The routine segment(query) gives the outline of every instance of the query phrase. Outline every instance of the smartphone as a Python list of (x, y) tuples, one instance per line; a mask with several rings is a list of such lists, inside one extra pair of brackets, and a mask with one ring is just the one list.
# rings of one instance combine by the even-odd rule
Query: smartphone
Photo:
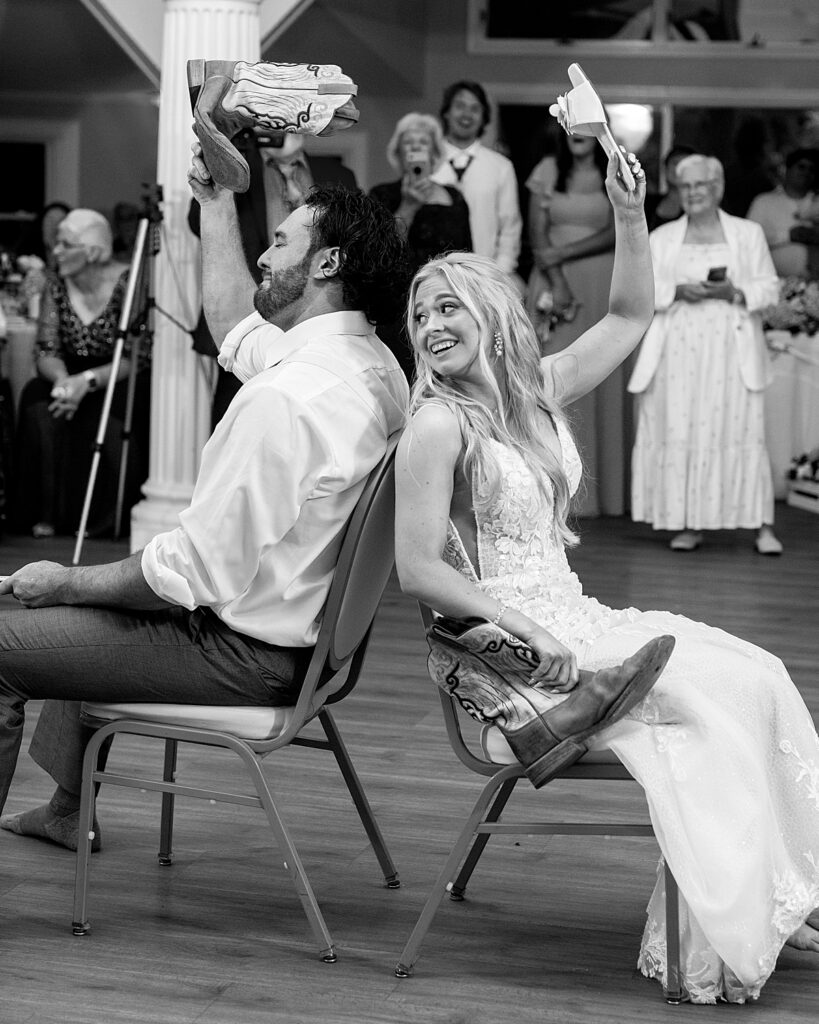
[(719, 267), (714, 267), (710, 268), (707, 277), (707, 281), (712, 282), (721, 282), (726, 280), (727, 269), (724, 265)]
[(431, 169), (429, 156), (425, 149), (407, 153), (406, 162), (412, 179), (419, 181), (424, 178), (429, 176)]

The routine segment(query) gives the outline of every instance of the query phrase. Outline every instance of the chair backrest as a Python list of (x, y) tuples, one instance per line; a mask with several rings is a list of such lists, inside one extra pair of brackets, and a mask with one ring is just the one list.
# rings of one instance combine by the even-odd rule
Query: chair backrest
[(346, 665), (366, 640), (394, 564), (394, 459), (400, 431), (389, 438), (386, 452), (377, 466), (372, 470), (347, 526), (324, 610), (313, 663), (321, 661), (324, 675), (337, 672)]

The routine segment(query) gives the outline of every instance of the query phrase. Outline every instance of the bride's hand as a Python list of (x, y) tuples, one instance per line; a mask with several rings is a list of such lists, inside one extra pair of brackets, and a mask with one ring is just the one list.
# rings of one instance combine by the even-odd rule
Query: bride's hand
[(608, 196), (615, 210), (642, 210), (646, 193), (646, 175), (638, 159), (634, 153), (627, 152), (622, 145), (620, 148), (629, 166), (635, 182), (635, 189), (629, 192), (618, 173), (620, 166), (619, 158), (614, 154), (609, 158), (605, 183)]
[(579, 672), (574, 654), (544, 628), (538, 628), (526, 641), (539, 657), (540, 663), (531, 676), (530, 682), (536, 686), (558, 692), (568, 692), (576, 686), (579, 679)]

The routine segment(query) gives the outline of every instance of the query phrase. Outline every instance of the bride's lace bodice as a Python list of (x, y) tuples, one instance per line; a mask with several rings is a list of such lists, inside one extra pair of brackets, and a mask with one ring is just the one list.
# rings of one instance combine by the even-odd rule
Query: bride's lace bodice
[[(538, 621), (565, 643), (591, 640), (598, 636), (611, 611), (585, 595), (578, 577), (570, 568), (562, 542), (555, 536), (553, 504), (544, 511), (536, 478), (518, 452), (498, 442), (492, 442), (500, 466), (502, 483), (496, 500), (489, 508), (476, 514), (478, 566), (473, 566), (455, 524), (450, 520), (443, 556), (445, 561), (498, 600), (510, 607), (516, 608)], [(576, 492), (581, 476), (581, 461), (569, 430), (558, 420), (557, 432), (571, 493)]]

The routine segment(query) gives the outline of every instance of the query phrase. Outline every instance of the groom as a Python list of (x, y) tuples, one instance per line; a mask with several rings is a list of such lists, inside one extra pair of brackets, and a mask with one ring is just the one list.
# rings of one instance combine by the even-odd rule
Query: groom
[(257, 288), (244, 259), (233, 193), (215, 182), (198, 153), (187, 177), (201, 209), (204, 310), (223, 366), (245, 383), (205, 447), (190, 506), (180, 514), (178, 528), (158, 535), (142, 550), (119, 562), (89, 567), (65, 567), (45, 560), (25, 566), (0, 583), (0, 594), (11, 594), (30, 610), (0, 615), (0, 810), (5, 802), (18, 756), (27, 699), (47, 698), (32, 744), (31, 755), (58, 783), (52, 801), (40, 808), (0, 820), (5, 830), (48, 839), (76, 850), (82, 755), (87, 737), (79, 721), (82, 700), (276, 706), (294, 704), (314, 644), (344, 529), (369, 473), (385, 452), (387, 438), (404, 424), (408, 398), (405, 376), (393, 356), (375, 335), (373, 323), (395, 318), (408, 281), (405, 246), (391, 214), (359, 191), (319, 188), (277, 228), (271, 247), (258, 258), (264, 278)]

